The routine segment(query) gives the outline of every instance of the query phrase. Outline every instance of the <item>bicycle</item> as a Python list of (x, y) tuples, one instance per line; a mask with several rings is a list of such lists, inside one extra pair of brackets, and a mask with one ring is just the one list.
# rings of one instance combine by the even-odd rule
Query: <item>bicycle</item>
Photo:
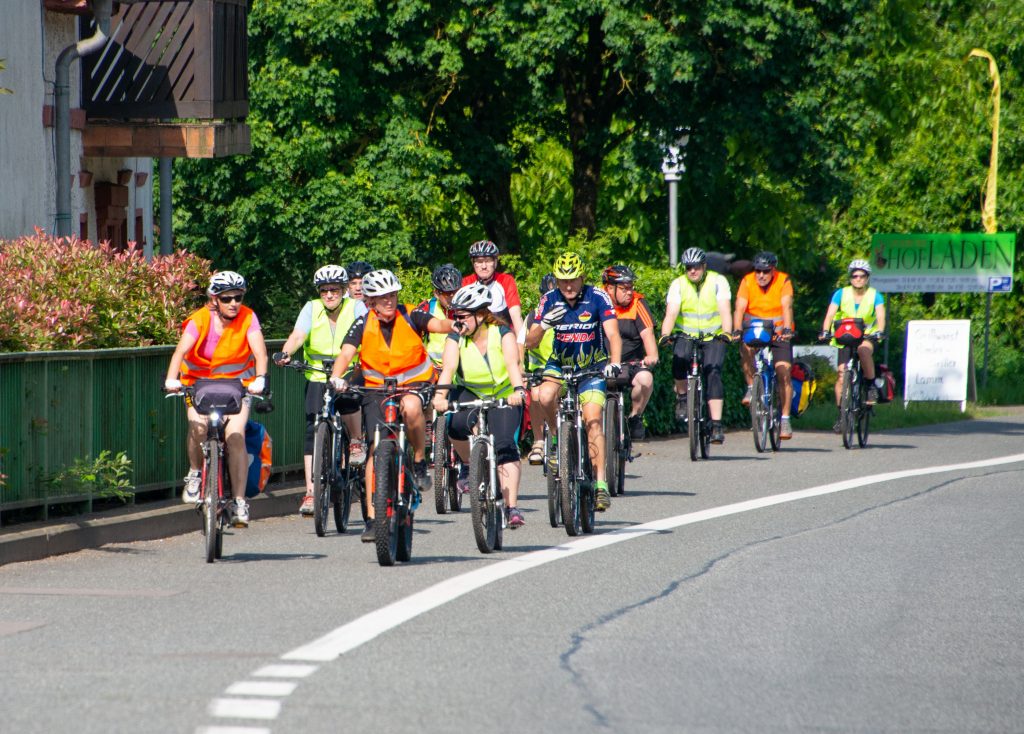
[(565, 394), (561, 397), (557, 414), (557, 474), (560, 504), (560, 512), (566, 532), (570, 536), (593, 532), (595, 527), (595, 496), (593, 474), (586, 428), (583, 424), (578, 392), (579, 383), (591, 377), (604, 375), (602, 369), (589, 368), (561, 374), (565, 385)]
[[(314, 507), (314, 527), (318, 538), (326, 535), (329, 510), (333, 507), (333, 517), (336, 531), (343, 535), (348, 529), (353, 492), (353, 481), (362, 489), (362, 473), (352, 468), (349, 461), (349, 436), (341, 415), (336, 410), (336, 396), (328, 383), (325, 387), (322, 406), (314, 420), (314, 439), (312, 459), (312, 472)], [(324, 360), (322, 367), (296, 360), (292, 360), (282, 367), (298, 370), (318, 372), (330, 376), (334, 360)], [(275, 362), (287, 356), (283, 353), (275, 353), (272, 358)], [(360, 501), (365, 513), (365, 499), (361, 496)]]
[[(244, 398), (249, 394), (239, 379), (199, 379), (192, 385), (183, 387), (180, 392), (168, 394), (167, 397), (181, 397), (189, 401), (199, 414), (207, 417), (207, 435), (201, 445), (203, 456), (200, 497), (196, 505), (196, 511), (202, 515), (205, 557), (208, 564), (222, 557), (224, 529), (230, 522), (230, 503), (234, 501), (230, 486), (230, 480), (225, 464), (225, 439), (226, 417), (240, 413)], [(252, 395), (254, 399), (262, 400), (262, 396)]]
[(633, 360), (622, 363), (622, 375), (607, 380), (606, 402), (604, 412), (605, 453), (608, 490), (611, 496), (624, 495), (625, 479), (625, 467), (627, 462), (631, 462), (636, 458), (632, 453), (632, 439), (626, 424), (626, 417), (624, 407), (623, 392), (631, 387), (631, 368), (643, 366), (643, 360)]
[(681, 340), (691, 342), (691, 363), (687, 378), (687, 428), (689, 440), (689, 450), (691, 461), (709, 458), (712, 428), (704, 380), (704, 346), (707, 341), (717, 340), (730, 344), (731, 340), (728, 335), (698, 332), (698, 334), (676, 333), (669, 336), (673, 343)]
[(383, 387), (350, 386), (348, 390), (358, 395), (381, 396), (383, 423), (377, 426), (374, 437), (373, 495), (375, 544), (378, 561), (381, 566), (392, 566), (398, 561), (407, 562), (412, 556), (414, 514), (420, 503), (421, 497), (414, 471), (414, 459), (411, 444), (407, 441), (406, 429), (401, 417), (400, 400), (406, 394), (418, 394), (421, 398), (432, 390), (432, 385), (398, 386), (396, 378), (385, 378)]
[(774, 322), (770, 320), (752, 319), (743, 332), (743, 340), (745, 344), (756, 349), (754, 356), (755, 373), (752, 385), (750, 409), (755, 448), (760, 453), (770, 450), (778, 452), (781, 443), (782, 396), (778, 385), (770, 345), (781, 340), (774, 336)]
[(479, 410), (479, 419), (476, 432), (470, 435), (469, 478), (469, 496), (473, 530), (478, 549), (485, 554), (502, 549), (505, 521), (503, 496), (497, 474), (497, 466), (493, 438), (488, 427), (488, 412), (493, 409), (507, 407), (506, 399), (483, 398), (469, 401), (451, 401), (446, 416), (450, 416), (462, 410)]
[(853, 447), (853, 436), (856, 431), (858, 447), (863, 448), (867, 446), (873, 406), (867, 403), (867, 394), (869, 386), (863, 375), (863, 370), (857, 349), (867, 338), (878, 344), (877, 335), (868, 335), (864, 333), (864, 323), (862, 319), (845, 318), (839, 320), (837, 328), (834, 324), (836, 342), (842, 346), (850, 348), (851, 355), (845, 365), (840, 395), (839, 422), (844, 448), (849, 449)]
[(457, 485), (459, 472), (462, 465), (449, 439), (447, 430), (450, 417), (446, 415), (438, 415), (433, 422), (433, 457), (434, 463), (433, 484), (435, 507), (438, 514), (445, 514), (449, 511), (453, 512), (461, 512), (463, 503), (462, 494)]

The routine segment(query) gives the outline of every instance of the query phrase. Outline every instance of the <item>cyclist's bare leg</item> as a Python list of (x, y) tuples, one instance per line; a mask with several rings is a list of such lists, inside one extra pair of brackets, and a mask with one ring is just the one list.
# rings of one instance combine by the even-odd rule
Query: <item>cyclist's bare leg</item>
[(708, 410), (712, 421), (721, 421), (723, 411), (724, 401), (723, 399), (708, 399)]
[(744, 343), (740, 343), (739, 348), (741, 359), (741, 366), (745, 382), (748, 387), (752, 385), (754, 374), (753, 349)]
[(551, 379), (546, 379), (536, 388), (538, 395), (537, 402), (532, 405), (539, 407), (539, 412), (544, 422), (548, 425), (551, 435), (555, 435), (556, 425), (556, 412), (558, 399), (562, 385), (560, 381)]
[(451, 439), (451, 443), (460, 460), (464, 463), (468, 462), (470, 447), (468, 440)]
[(303, 459), (304, 465), (305, 485), (307, 494), (313, 494), (312, 463), (313, 458), (311, 454), (304, 454)]
[(366, 499), (367, 518), (372, 521), (375, 517), (375, 513), (373, 499), (374, 490), (373, 469), (374, 463), (373, 446), (367, 445), (367, 457), (364, 469), (364, 483)]
[(875, 377), (875, 368), (873, 358), (874, 344), (868, 339), (861, 343), (857, 349), (861, 364), (864, 378), (868, 382), (873, 381)]
[(632, 382), (631, 399), (631, 405), (632, 405), (630, 417), (640, 415), (642, 415), (653, 392), (653, 373), (647, 370), (640, 370), (635, 375)]
[(594, 472), (594, 481), (606, 481), (604, 447), (605, 439), (603, 429), (603, 405), (596, 402), (586, 402), (581, 405), (582, 416), (586, 426), (591, 462)]
[(225, 428), (225, 439), (227, 458), (227, 464), (234, 498), (244, 500), (245, 494), (246, 479), (248, 471), (248, 458), (245, 446), (245, 428), (249, 415), (249, 406), (244, 403), (241, 412), (228, 418)]
[(781, 409), (783, 418), (788, 418), (790, 414), (793, 390), (790, 375), (790, 363), (784, 362), (777, 362), (775, 365), (778, 387), (781, 391), (782, 403)]
[(363, 428), (362, 427), (361, 413), (359, 411), (352, 413), (343, 415), (342, 420), (350, 439), (362, 439)]
[(521, 470), (521, 461), (514, 461), (499, 465), (497, 468), (498, 477), (506, 507), (517, 507), (518, 494), (520, 482)]
[(203, 466), (203, 457), (201, 445), (206, 438), (207, 432), (207, 422), (205, 417), (200, 415), (194, 408), (188, 407), (187, 412), (188, 421), (187, 454), (191, 470), (200, 471)]
[(425, 461), (425, 450), (426, 428), (423, 402), (417, 395), (407, 394), (401, 398), (401, 409), (406, 430), (414, 455), (414, 461)]
[(837, 408), (841, 406), (843, 378), (846, 368), (846, 363), (840, 362), (837, 369), (837, 377), (835, 385), (835, 399)]

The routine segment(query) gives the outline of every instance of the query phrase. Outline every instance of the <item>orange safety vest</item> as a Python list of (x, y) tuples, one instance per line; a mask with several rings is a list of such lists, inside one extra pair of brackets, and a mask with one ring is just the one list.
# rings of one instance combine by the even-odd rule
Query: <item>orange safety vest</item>
[(248, 342), (247, 336), (254, 314), (250, 308), (242, 306), (238, 316), (225, 326), (214, 352), (212, 361), (199, 354), (210, 330), (212, 317), (209, 309), (204, 307), (192, 313), (182, 326), (183, 330), (191, 320), (199, 331), (199, 338), (184, 358), (181, 367), (181, 382), (186, 385), (190, 385), (200, 378), (226, 379), (231, 378), (240, 379), (246, 386), (256, 377), (256, 361)]
[[(744, 315), (744, 322), (748, 321), (750, 317), (762, 319), (772, 319), (778, 321), (781, 326), (782, 314), (782, 297), (785, 286), (791, 284), (788, 274), (776, 270), (776, 275), (766, 292), (757, 284), (754, 273), (747, 274), (741, 282), (741, 287), (747, 297), (746, 313)], [(738, 292), (738, 297), (743, 294)]]
[(385, 341), (377, 314), (371, 309), (367, 315), (363, 333), (360, 353), (364, 380), (367, 387), (383, 386), (385, 378), (397, 378), (398, 385), (429, 381), (433, 374), (433, 367), (420, 336), (408, 321), (407, 312), (412, 309), (412, 305), (398, 305), (390, 345)]

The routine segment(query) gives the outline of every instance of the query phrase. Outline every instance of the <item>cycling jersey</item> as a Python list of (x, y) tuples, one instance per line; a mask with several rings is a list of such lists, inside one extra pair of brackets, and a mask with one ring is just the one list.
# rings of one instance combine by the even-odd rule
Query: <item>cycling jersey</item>
[(552, 329), (555, 333), (552, 353), (548, 362), (549, 367), (583, 368), (604, 365), (609, 359), (603, 326), (604, 322), (616, 318), (615, 310), (609, 297), (605, 292), (590, 285), (584, 285), (574, 305), (568, 303), (558, 288), (550, 291), (543, 296), (538, 307), (539, 319), (543, 317), (554, 304), (563, 304), (568, 308), (560, 323)]
[(641, 336), (645, 330), (654, 328), (653, 319), (643, 294), (635, 293), (630, 306), (624, 307), (614, 306), (622, 342), (622, 362), (644, 359), (646, 353)]
[[(489, 286), (492, 291), (492, 312), (496, 312), (521, 305), (520, 297), (515, 279), (509, 273), (499, 272), (493, 278)], [(479, 280), (475, 273), (463, 277), (462, 286), (468, 285)], [(499, 300), (501, 304), (498, 308)]]

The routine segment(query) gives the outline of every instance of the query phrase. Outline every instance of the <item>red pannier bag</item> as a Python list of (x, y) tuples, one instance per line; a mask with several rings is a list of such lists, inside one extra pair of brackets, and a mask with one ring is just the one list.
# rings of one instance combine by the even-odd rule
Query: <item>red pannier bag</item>
[(879, 393), (878, 402), (883, 403), (891, 402), (895, 396), (896, 382), (895, 377), (886, 364), (882, 363), (877, 365), (877, 375), (875, 383)]

